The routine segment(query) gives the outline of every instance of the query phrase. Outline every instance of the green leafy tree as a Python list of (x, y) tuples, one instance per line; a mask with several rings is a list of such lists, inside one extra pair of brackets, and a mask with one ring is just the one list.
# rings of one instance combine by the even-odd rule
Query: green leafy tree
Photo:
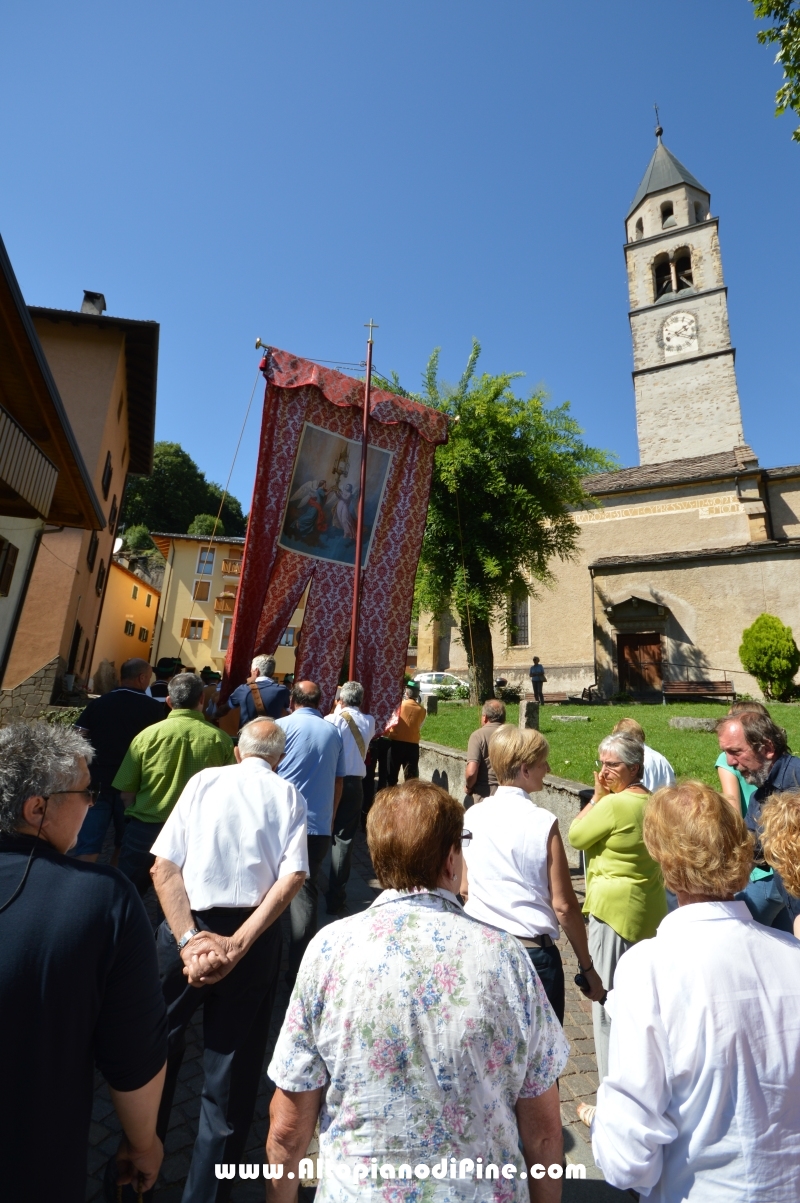
[(131, 552), (141, 552), (146, 553), (154, 550), (154, 546), (147, 527), (141, 524), (128, 526), (124, 533), (124, 545), (127, 550)]
[[(126, 489), (122, 512), (122, 520), (126, 526), (143, 525), (149, 531), (188, 533), (189, 527), (196, 515), (218, 512), (222, 495), (220, 486), (209, 482), (190, 455), (178, 443), (156, 442), (154, 450), (153, 475), (130, 477)], [(246, 524), (239, 502), (235, 498), (227, 497), (221, 513), (221, 520), (228, 536), (244, 536)]]
[(794, 640), (792, 630), (775, 616), (763, 612), (743, 633), (739, 656), (744, 670), (755, 677), (763, 693), (768, 699), (787, 700), (792, 694), (794, 677), (800, 667), (800, 652)]
[[(783, 69), (783, 83), (776, 93), (776, 115), (783, 115), (789, 108), (800, 116), (800, 5), (797, 0), (752, 0), (755, 19), (764, 19), (776, 22), (771, 27), (759, 30), (757, 36), (760, 43), (777, 45), (776, 61)], [(793, 140), (800, 142), (800, 125), (793, 132)]]
[(190, 524), (187, 533), (191, 535), (210, 536), (213, 534), (222, 538), (226, 533), (222, 521), (217, 519), (215, 515), (207, 514), (197, 514)]
[[(571, 509), (595, 504), (581, 484), (585, 475), (614, 467), (613, 457), (586, 444), (567, 404), (549, 408), (541, 390), (524, 399), (516, 396), (510, 384), (519, 374), (475, 375), (481, 348), (475, 339), (464, 374), (456, 387), (449, 387), (438, 380), (439, 349), (434, 351), (427, 365), (422, 395), (415, 398), (449, 415), (450, 441), (436, 450), (428, 514), (417, 579), (417, 599), (422, 609), (438, 614), (451, 606), (456, 613), (468, 661), (473, 702), (494, 696), (494, 669), (491, 626), (498, 619), (507, 624), (509, 597), (521, 593), (535, 595), (535, 584), (551, 581), (551, 560), (573, 558), (580, 532)], [(375, 383), (407, 396), (395, 377)]]

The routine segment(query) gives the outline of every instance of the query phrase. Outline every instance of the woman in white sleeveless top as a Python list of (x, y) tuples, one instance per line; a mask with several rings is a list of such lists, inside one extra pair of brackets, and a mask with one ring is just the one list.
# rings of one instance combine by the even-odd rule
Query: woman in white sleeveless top
[(581, 971), (589, 981), (591, 999), (599, 1001), (604, 992), (601, 980), (592, 965), (583, 915), (572, 885), (568, 864), (555, 815), (532, 802), (530, 795), (542, 789), (544, 776), (549, 772), (547, 740), (538, 732), (503, 724), (492, 738), (489, 756), (499, 785), (495, 794), (471, 808), (468, 820), (473, 839), (464, 848), (464, 873), (461, 889), (468, 915), (518, 937), (525, 946), (559, 1021), (564, 1024), (565, 984), (560, 952), (556, 944), (560, 923), (575, 952)]

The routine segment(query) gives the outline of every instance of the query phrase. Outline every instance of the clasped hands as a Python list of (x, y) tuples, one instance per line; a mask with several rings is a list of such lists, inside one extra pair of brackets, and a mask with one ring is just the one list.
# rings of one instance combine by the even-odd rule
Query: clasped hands
[(180, 952), (184, 966), (183, 971), (191, 986), (200, 987), (218, 982), (230, 972), (246, 951), (234, 938), (203, 930), (191, 939)]

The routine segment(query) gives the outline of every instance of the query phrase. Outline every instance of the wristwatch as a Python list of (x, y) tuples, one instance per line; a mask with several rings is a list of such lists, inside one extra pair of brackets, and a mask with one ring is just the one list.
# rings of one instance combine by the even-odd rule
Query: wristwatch
[(178, 950), (181, 951), (195, 935), (199, 934), (200, 929), (193, 927), (185, 932), (181, 938), (177, 943)]
[(588, 966), (584, 968), (579, 963), (579, 970), (581, 974), (585, 974), (594, 968), (593, 962), (593, 958), (590, 957), (590, 961)]

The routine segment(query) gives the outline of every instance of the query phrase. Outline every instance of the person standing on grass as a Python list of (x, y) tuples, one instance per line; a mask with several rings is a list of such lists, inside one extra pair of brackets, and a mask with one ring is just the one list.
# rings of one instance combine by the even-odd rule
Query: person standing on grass
[(503, 724), (491, 738), (491, 760), (499, 784), (494, 794), (472, 808), (469, 819), (473, 839), (463, 848), (464, 868), (461, 884), (467, 915), (516, 936), (526, 949), (559, 1021), (563, 1026), (565, 1009), (565, 977), (557, 943), (560, 923), (576, 955), (581, 973), (589, 979), (589, 997), (598, 1001), (604, 994), (603, 984), (590, 956), (585, 925), (573, 886), (556, 816), (533, 801), (531, 795), (541, 791), (548, 768), (549, 745), (540, 732)]
[(644, 763), (641, 781), (642, 786), (652, 793), (662, 787), (675, 785), (676, 776), (673, 768), (668, 759), (645, 743), (645, 733), (641, 725), (634, 718), (623, 718), (613, 727), (612, 734), (627, 733), (642, 743), (644, 750)]
[(544, 704), (543, 685), (547, 680), (544, 667), (541, 663), (538, 656), (534, 656), (532, 665), (529, 670), (529, 674), (536, 702), (542, 705)]

